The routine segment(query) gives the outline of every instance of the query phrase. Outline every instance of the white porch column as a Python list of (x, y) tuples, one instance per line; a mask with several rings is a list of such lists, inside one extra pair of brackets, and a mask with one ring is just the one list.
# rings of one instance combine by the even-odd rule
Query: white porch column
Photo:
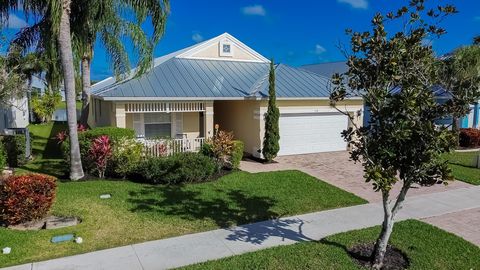
[(208, 138), (213, 136), (214, 131), (214, 114), (213, 101), (207, 101), (205, 102), (204, 123), (205, 137)]
[(116, 127), (122, 128), (126, 128), (126, 117), (125, 108), (125, 104), (121, 103), (114, 103), (115, 113)]

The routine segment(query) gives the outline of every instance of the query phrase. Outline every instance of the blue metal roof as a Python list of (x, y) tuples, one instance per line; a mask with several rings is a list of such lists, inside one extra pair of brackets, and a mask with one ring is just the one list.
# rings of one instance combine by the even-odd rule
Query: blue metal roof
[[(112, 84), (94, 90), (94, 95), (106, 99), (146, 99), (156, 98), (165, 99), (171, 98), (218, 99), (232, 99), (254, 97), (268, 97), (268, 81), (269, 63), (189, 59), (177, 58), (173, 57), (157, 65), (150, 71), (138, 78), (133, 78), (117, 84)], [(278, 98), (329, 98), (329, 79), (304, 70), (281, 64), (276, 66), (276, 93)]]
[(333, 62), (314, 64), (306, 65), (299, 67), (302, 69), (307, 70), (316, 74), (327, 77), (327, 78), (331, 78), (333, 74), (338, 73), (342, 74), (348, 71), (347, 61), (340, 61), (338, 62)]

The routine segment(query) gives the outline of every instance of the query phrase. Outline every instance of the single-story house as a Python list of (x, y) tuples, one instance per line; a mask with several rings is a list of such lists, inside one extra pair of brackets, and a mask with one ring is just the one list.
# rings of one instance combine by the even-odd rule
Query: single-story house
[[(92, 86), (92, 91), (89, 121), (90, 126), (112, 126), (133, 128), (138, 138), (148, 138), (169, 137), (175, 140), (181, 140), (186, 150), (196, 150), (206, 137), (212, 136), (215, 123), (219, 125), (221, 130), (233, 131), (236, 138), (245, 142), (245, 152), (260, 158), (264, 134), (264, 115), (267, 111), (268, 91), (269, 60), (229, 34), (225, 33), (211, 39), (155, 59), (153, 69), (139, 77), (116, 82), (114, 78), (108, 78)], [(346, 150), (347, 145), (339, 134), (351, 124), (347, 117), (329, 106), (329, 78), (301, 69), (282, 64), (275, 64), (277, 105), (280, 111), (280, 155), (302, 154), (318, 152)], [(344, 106), (358, 123), (362, 124), (362, 112), (363, 102), (359, 97), (344, 101)]]
[[(333, 74), (338, 73), (345, 73), (348, 69), (347, 63), (344, 61), (340, 61), (336, 62), (325, 63), (306, 65), (301, 67), (301, 68), (322, 76), (326, 77), (331, 78)], [(480, 109), (479, 102), (470, 105), (470, 113), (458, 120), (460, 128), (480, 128)], [(443, 88), (439, 86), (435, 86), (432, 90), (433, 91), (437, 101), (441, 103), (451, 98), (450, 94)], [(365, 106), (364, 109), (363, 125), (368, 125), (369, 118), (369, 110), (367, 106)], [(452, 119), (450, 118), (436, 120), (436, 123), (440, 125), (446, 125), (452, 123)]]

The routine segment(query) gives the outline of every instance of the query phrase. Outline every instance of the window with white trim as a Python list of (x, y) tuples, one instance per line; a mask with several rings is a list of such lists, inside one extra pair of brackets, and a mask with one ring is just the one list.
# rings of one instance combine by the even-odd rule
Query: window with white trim
[(146, 138), (162, 138), (171, 137), (171, 126), (172, 128), (171, 119), (171, 114), (167, 113), (144, 113), (144, 129)]

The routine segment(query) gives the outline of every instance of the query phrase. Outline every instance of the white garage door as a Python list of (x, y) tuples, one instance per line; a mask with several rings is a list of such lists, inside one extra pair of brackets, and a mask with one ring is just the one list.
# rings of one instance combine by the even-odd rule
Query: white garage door
[(279, 121), (280, 135), (280, 150), (278, 155), (282, 155), (303, 154), (310, 153), (346, 150), (346, 144), (341, 136), (341, 132), (348, 127), (348, 117), (339, 113), (314, 113), (296, 114), (282, 114)]

